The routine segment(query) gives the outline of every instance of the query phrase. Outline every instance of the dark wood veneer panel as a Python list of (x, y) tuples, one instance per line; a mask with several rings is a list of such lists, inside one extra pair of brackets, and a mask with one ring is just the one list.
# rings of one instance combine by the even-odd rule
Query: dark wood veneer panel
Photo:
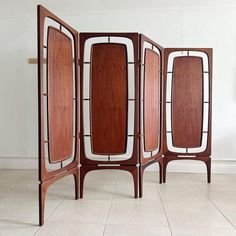
[(91, 51), (91, 69), (90, 73), (91, 87), (91, 119), (92, 125), (91, 129), (92, 143), (92, 152), (98, 154), (120, 154), (125, 153), (126, 149), (127, 135), (127, 111), (128, 87), (127, 64), (127, 53), (125, 44), (107, 43), (102, 43), (100, 44), (93, 44)]
[(184, 148), (192, 148), (201, 146), (202, 127), (203, 107), (203, 63), (201, 57), (187, 56), (175, 58), (173, 64), (173, 70), (172, 93), (172, 133), (173, 145), (177, 147)]
[(50, 163), (54, 163), (62, 161), (68, 158), (72, 155), (73, 141), (73, 73), (72, 44), (71, 39), (61, 32), (53, 27), (49, 27), (48, 38), (48, 122), (49, 144), (49, 155)]
[(159, 55), (152, 50), (148, 49), (145, 49), (145, 62), (144, 85), (144, 147), (146, 152), (154, 150), (158, 147), (159, 140), (159, 134), (160, 130), (159, 121), (160, 114), (159, 113), (159, 103), (158, 98), (160, 94), (159, 87), (159, 69), (160, 71), (159, 64), (159, 59), (160, 61)]

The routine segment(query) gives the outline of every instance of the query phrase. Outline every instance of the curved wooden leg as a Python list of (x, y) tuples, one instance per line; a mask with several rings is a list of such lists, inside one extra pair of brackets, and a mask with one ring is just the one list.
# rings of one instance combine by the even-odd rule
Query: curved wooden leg
[(75, 186), (75, 200), (77, 200), (79, 196), (79, 187), (78, 189), (79, 181), (78, 168), (74, 171), (76, 172), (73, 174)]
[(47, 189), (47, 183), (41, 182), (39, 185), (39, 226), (42, 226), (44, 223), (44, 214), (45, 204), (45, 200)]
[(83, 195), (84, 181), (86, 173), (86, 172), (81, 166), (80, 171), (80, 182), (79, 180), (80, 184), (80, 191), (79, 192), (80, 198), (83, 198)]
[(138, 167), (134, 169), (131, 173), (133, 177), (134, 183), (134, 198), (138, 198), (138, 188), (139, 180), (138, 182), (139, 178), (138, 174), (139, 170), (138, 172)]
[(163, 170), (163, 158), (162, 158), (158, 161), (159, 167), (159, 183), (162, 184)]
[(163, 161), (163, 183), (166, 183), (166, 171), (168, 163), (168, 162), (165, 158), (164, 156)]
[(139, 197), (142, 198), (143, 194), (143, 179), (144, 169), (141, 165), (139, 168)]
[(211, 183), (211, 159), (209, 156), (209, 160), (205, 162), (207, 169), (207, 182), (210, 183)]

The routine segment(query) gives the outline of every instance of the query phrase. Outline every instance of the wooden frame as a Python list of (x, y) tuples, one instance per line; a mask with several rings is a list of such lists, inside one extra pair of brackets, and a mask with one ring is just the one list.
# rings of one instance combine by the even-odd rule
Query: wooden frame
[[(165, 79), (164, 88), (164, 102), (165, 104), (163, 114), (164, 112), (164, 143), (163, 176), (163, 182), (166, 182), (166, 169), (169, 162), (173, 160), (197, 160), (202, 161), (206, 164), (207, 170), (207, 180), (209, 184), (211, 181), (211, 131), (212, 109), (212, 49), (208, 48), (168, 48), (164, 50), (164, 81)], [(178, 52), (185, 52), (188, 54), (186, 56), (190, 58), (191, 54), (193, 54), (192, 58), (198, 58), (197, 53), (204, 53), (206, 55), (207, 61), (206, 66), (202, 60), (202, 70), (201, 74), (202, 84), (198, 86), (205, 86), (204, 83), (205, 78), (203, 74), (208, 73), (208, 87), (206, 87), (208, 94), (208, 101), (204, 102), (204, 98), (199, 97), (202, 101), (202, 109), (200, 118), (202, 123), (201, 133), (204, 134), (203, 108), (204, 108), (203, 104), (208, 102), (208, 106), (207, 110), (208, 114), (207, 124), (207, 132), (205, 132), (207, 137), (206, 146), (204, 150), (199, 152), (194, 152), (188, 153), (188, 147), (186, 152), (178, 152), (170, 151), (167, 144), (167, 133), (169, 132), (167, 128), (167, 102), (168, 104), (167, 97), (167, 87), (168, 73), (172, 73), (168, 71), (168, 58), (171, 53), (175, 53)], [(198, 109), (195, 104), (191, 103), (191, 101), (187, 101), (193, 109)], [(188, 129), (190, 124), (193, 128), (196, 123), (188, 120)], [(196, 86), (192, 88), (195, 90), (205, 90), (201, 87), (197, 88)], [(192, 98), (196, 100), (196, 92), (195, 94), (191, 94)], [(204, 71), (204, 66), (208, 67), (208, 71)], [(181, 86), (186, 86), (186, 81), (184, 85), (179, 84), (181, 90)], [(184, 103), (183, 105), (179, 104), (179, 106), (184, 108)], [(189, 62), (188, 66), (191, 66), (192, 62)], [(201, 91), (201, 96), (204, 97), (204, 95)], [(188, 73), (188, 68), (186, 73), (186, 70), (184, 74)], [(184, 136), (184, 131), (182, 131), (182, 135)], [(196, 117), (191, 117), (196, 120)], [(171, 106), (173, 110), (173, 103)], [(194, 73), (193, 76), (197, 76)], [(186, 87), (182, 87), (184, 90)], [(193, 52), (198, 52), (196, 53), (191, 53)], [(173, 115), (171, 119), (173, 119)], [(187, 115), (187, 119), (189, 118)], [(194, 68), (191, 69), (194, 70)], [(173, 74), (172, 77), (173, 80)], [(173, 87), (173, 81), (172, 84)]]
[[(60, 40), (64, 45), (65, 34), (61, 32), (62, 28), (68, 31), (72, 36), (74, 47), (69, 43), (70, 39), (67, 40), (68, 46), (74, 53), (75, 61), (78, 62), (78, 33), (71, 27), (41, 5), (37, 7), (38, 13), (38, 125), (39, 159), (39, 225), (44, 225), (44, 214), (45, 198), (48, 187), (56, 181), (64, 177), (64, 176), (73, 175), (75, 182), (75, 198), (78, 199), (78, 156), (79, 152), (78, 145), (78, 121), (79, 115), (78, 102), (78, 94), (77, 90), (78, 82), (78, 68), (76, 63), (73, 68), (70, 50), (65, 51), (61, 50), (62, 56), (62, 60), (66, 60), (65, 63), (69, 63), (62, 73), (63, 77), (57, 74), (57, 70), (62, 70), (62, 68), (55, 68), (55, 62), (53, 56), (53, 48), (58, 46), (54, 43), (48, 47), (48, 38), (47, 41), (47, 45), (44, 45), (45, 31), (44, 25), (46, 17), (56, 22), (60, 25), (60, 29), (54, 30), (53, 39), (57, 37), (55, 42), (60, 44)], [(61, 143), (62, 150), (50, 153), (54, 155), (54, 159), (49, 159), (50, 163), (61, 163), (61, 167), (55, 170), (48, 170), (46, 163), (46, 153), (45, 144), (50, 148), (59, 142), (58, 135), (63, 135), (59, 137), (69, 144)], [(74, 116), (74, 128), (75, 132), (74, 143), (74, 152), (71, 157), (74, 159), (63, 167), (61, 162), (65, 160), (70, 156), (71, 139), (74, 137), (68, 138), (71, 134), (71, 125), (73, 122), (72, 113)], [(44, 74), (45, 70), (44, 65), (45, 61), (44, 56), (44, 50), (50, 51), (51, 57), (47, 59), (47, 71), (46, 79)], [(66, 103), (72, 104), (71, 97), (72, 93), (71, 89), (72, 83), (71, 78), (75, 86), (74, 91), (74, 113), (73, 113), (72, 108), (68, 107)], [(62, 124), (70, 129), (70, 131), (65, 130), (61, 133), (58, 133), (58, 129)], [(55, 94), (52, 88), (48, 89), (49, 79), (52, 87), (59, 86)], [(55, 124), (47, 120), (51, 115), (54, 120), (57, 116), (61, 119), (55, 120)], [(60, 88), (64, 82), (66, 91), (60, 91)], [(56, 101), (57, 96), (61, 97), (61, 104)], [(63, 112), (59, 112), (61, 108), (64, 108)], [(49, 139), (45, 140), (46, 133)], [(74, 69), (74, 76), (71, 74)], [(58, 153), (62, 155), (58, 158)], [(48, 67), (49, 63), (51, 63), (49, 69)], [(58, 109), (57, 105), (61, 105)], [(54, 140), (50, 140), (53, 136)], [(64, 112), (66, 115), (62, 116)], [(65, 98), (62, 97), (66, 94)], [(56, 134), (55, 138), (53, 134)], [(64, 151), (61, 154), (60, 151)], [(45, 87), (47, 88), (45, 92)]]
[[(140, 106), (139, 125), (140, 134), (141, 134), (139, 142), (140, 164), (140, 170), (139, 193), (141, 198), (143, 194), (143, 176), (145, 168), (154, 163), (159, 163), (159, 180), (161, 184), (162, 182), (163, 148), (163, 111), (163, 79), (162, 75), (163, 59), (164, 49), (159, 45), (144, 35), (140, 34), (140, 38), (140, 93), (139, 102)], [(155, 139), (155, 134), (158, 138), (156, 145), (152, 145), (152, 147), (159, 146), (159, 149), (157, 153), (153, 154), (153, 150), (151, 150), (151, 157), (144, 157), (145, 143), (145, 137), (147, 137), (147, 132), (152, 130), (147, 125), (146, 116), (146, 112), (149, 112), (153, 117), (149, 117), (148, 123), (155, 126), (155, 123), (159, 123), (155, 133), (150, 135), (149, 141)], [(150, 64), (152, 64), (156, 57), (160, 65), (146, 65), (147, 53), (148, 52), (150, 56)], [(158, 117), (153, 116), (156, 111), (155, 108), (152, 111), (153, 102), (158, 99), (154, 105), (154, 107), (158, 106)], [(150, 84), (149, 89), (154, 90), (146, 96), (145, 92), (148, 81)], [(146, 104), (151, 104), (148, 108), (144, 109)], [(146, 125), (148, 130), (145, 133), (145, 127)], [(155, 97), (156, 94), (158, 94), (159, 98)], [(147, 44), (147, 48), (145, 48), (145, 44)], [(157, 82), (154, 82), (156, 78)], [(147, 73), (147, 69), (149, 72)]]
[[(139, 40), (138, 33), (80, 33), (80, 89), (81, 98), (80, 101), (80, 110), (81, 114), (80, 125), (80, 146), (81, 144), (80, 155), (81, 164), (80, 169), (80, 198), (84, 197), (83, 196), (83, 186), (85, 176), (88, 172), (93, 170), (108, 169), (116, 169), (125, 170), (131, 173), (133, 177), (134, 181), (134, 194), (136, 199), (138, 196), (138, 134), (138, 130), (139, 108), (139, 95), (138, 66), (138, 44)], [(84, 76), (84, 64), (89, 63), (84, 60), (84, 51), (86, 40), (91, 39), (97, 37), (103, 37), (107, 38), (107, 46), (110, 42), (110, 38), (115, 37), (120, 37), (131, 40), (133, 45), (134, 61), (133, 63), (134, 67), (134, 80), (135, 92), (134, 103), (135, 103), (134, 120), (133, 148), (131, 157), (126, 160), (117, 160), (119, 161), (111, 160), (92, 160), (87, 157), (85, 151), (85, 141), (84, 124), (84, 120), (83, 116), (84, 112), (83, 98)], [(109, 142), (107, 144), (109, 147)]]

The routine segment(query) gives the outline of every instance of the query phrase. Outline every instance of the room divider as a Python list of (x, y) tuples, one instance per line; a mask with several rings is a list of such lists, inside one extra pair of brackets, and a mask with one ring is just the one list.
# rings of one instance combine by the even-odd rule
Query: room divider
[(207, 170), (207, 174), (208, 184), (211, 180), (211, 133), (212, 89), (212, 49), (206, 48), (170, 48), (165, 49), (164, 68), (164, 82), (165, 80), (164, 97), (164, 137), (163, 178), (163, 182), (166, 182), (166, 168), (168, 163), (173, 160), (197, 160), (202, 161), (206, 164)]
[[(154, 163), (159, 163), (159, 181), (166, 180), (166, 167), (169, 161), (181, 159), (190, 159), (203, 161), (207, 164), (208, 182), (210, 182), (211, 128), (211, 79), (212, 49), (196, 49), (192, 48), (170, 49), (164, 49), (159, 45), (142, 34), (134, 33), (79, 33), (70, 26), (42, 6), (38, 6), (38, 79), (39, 135), (39, 213), (40, 225), (44, 224), (44, 208), (46, 191), (51, 184), (67, 175), (73, 175), (75, 180), (75, 199), (83, 197), (84, 180), (87, 173), (91, 171), (105, 169), (124, 170), (130, 172), (134, 181), (134, 198), (143, 196), (143, 176), (145, 168)], [(80, 57), (78, 60), (78, 52), (80, 48)]]

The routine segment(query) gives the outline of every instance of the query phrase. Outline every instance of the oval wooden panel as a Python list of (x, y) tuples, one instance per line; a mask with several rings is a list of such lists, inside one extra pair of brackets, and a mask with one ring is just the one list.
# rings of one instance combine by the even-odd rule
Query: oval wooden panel
[(72, 44), (71, 39), (61, 32), (53, 27), (49, 27), (48, 38), (48, 122), (49, 144), (49, 159), (50, 163), (56, 163), (64, 160), (72, 156), (73, 140), (73, 73)]
[(158, 99), (160, 94), (159, 81), (160, 77), (159, 69), (160, 71), (159, 64), (159, 59), (160, 61), (159, 55), (152, 50), (148, 49), (145, 49), (145, 62), (144, 85), (144, 148), (146, 152), (154, 150), (158, 148), (159, 142), (160, 122), (159, 118), (160, 114), (159, 108), (159, 103)]
[(173, 146), (183, 148), (192, 148), (201, 146), (203, 110), (203, 65), (202, 58), (198, 57), (190, 56), (185, 56), (183, 57), (178, 57), (174, 59), (173, 66), (172, 94), (172, 134)]
[(127, 104), (128, 94), (127, 53), (125, 44), (107, 43), (102, 43), (100, 44), (93, 44), (91, 51), (91, 69), (90, 73), (91, 93), (91, 120), (92, 124), (91, 128), (92, 148), (93, 153), (98, 154), (121, 154), (126, 152), (127, 134)]

